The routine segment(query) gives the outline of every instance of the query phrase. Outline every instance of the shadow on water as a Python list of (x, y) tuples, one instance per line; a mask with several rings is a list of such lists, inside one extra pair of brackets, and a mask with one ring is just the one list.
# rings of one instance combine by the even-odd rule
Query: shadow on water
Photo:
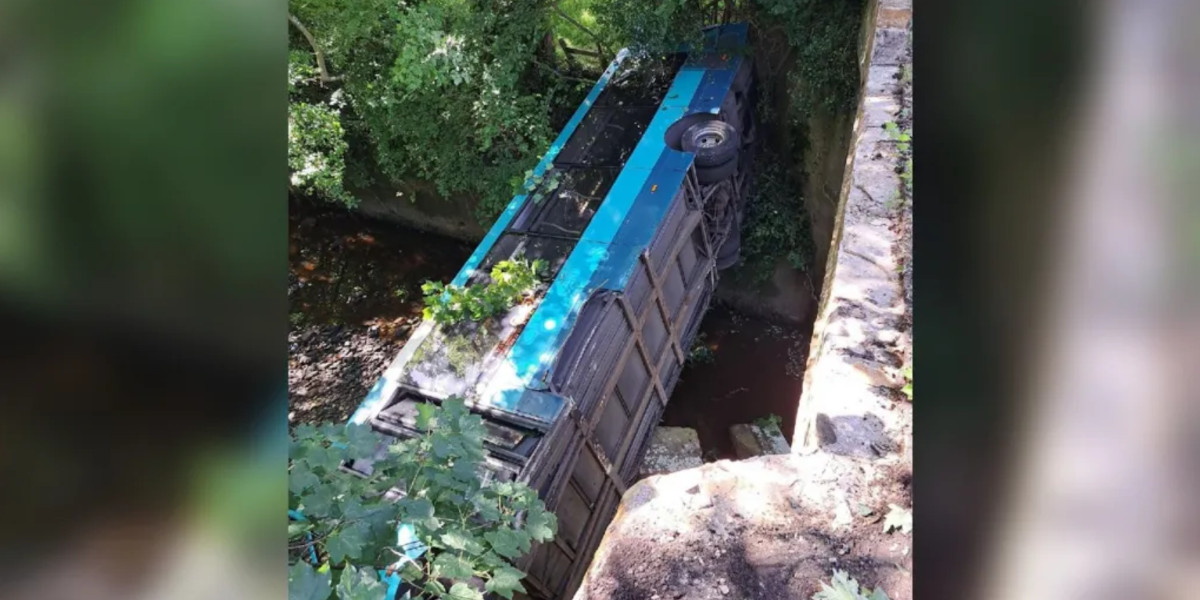
[(424, 280), (450, 281), (470, 253), (471, 247), (454, 240), (362, 218), (342, 210), (294, 203), (290, 206), (289, 231), (289, 423), (343, 422), (349, 416), (407, 339), (419, 319), (423, 302), (420, 286)]
[(812, 327), (781, 324), (747, 316), (717, 304), (707, 314), (701, 327), (701, 337), (694, 345), (688, 362), (665, 410), (661, 425), (695, 428), (706, 460), (737, 459), (729, 431), (730, 426), (778, 415), (783, 433), (789, 435), (794, 426)]
[(381, 328), (419, 316), (422, 304), (421, 283), (426, 280), (449, 281), (469, 255), (473, 247), (455, 240), (362, 218), (344, 211), (314, 207), (293, 202), (289, 212), (289, 311), (295, 319), (314, 324), (340, 324), (350, 326), (377, 326)]

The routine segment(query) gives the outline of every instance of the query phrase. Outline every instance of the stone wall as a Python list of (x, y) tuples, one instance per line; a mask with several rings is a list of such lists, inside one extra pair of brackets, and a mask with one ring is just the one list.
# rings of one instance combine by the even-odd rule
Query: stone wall
[(838, 200), (836, 216), (793, 439), (793, 450), (807, 454), (821, 448), (853, 454), (903, 436), (900, 413), (892, 409), (903, 383), (902, 367), (911, 362), (911, 307), (905, 284), (910, 269), (901, 268), (911, 260), (911, 242), (905, 232), (911, 217), (911, 206), (901, 201), (897, 143), (884, 129), (885, 123), (897, 121), (905, 97), (900, 74), (905, 61), (910, 61), (908, 47), (911, 0), (879, 0), (866, 79), (853, 131), (853, 142), (847, 161), (849, 174), (843, 181)]

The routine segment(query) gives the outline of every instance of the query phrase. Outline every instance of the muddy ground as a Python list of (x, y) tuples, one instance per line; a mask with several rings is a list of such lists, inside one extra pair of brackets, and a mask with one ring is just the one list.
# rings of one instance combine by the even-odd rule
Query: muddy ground
[(911, 600), (912, 534), (901, 531), (884, 532), (884, 519), (892, 504), (911, 509), (911, 468), (899, 460), (872, 462), (824, 454), (806, 456), (786, 455), (711, 463), (703, 467), (642, 480), (627, 492), (621, 514), (610, 529), (576, 600), (686, 600), (811, 598), (836, 568), (844, 570), (866, 587), (881, 586), (892, 600)]

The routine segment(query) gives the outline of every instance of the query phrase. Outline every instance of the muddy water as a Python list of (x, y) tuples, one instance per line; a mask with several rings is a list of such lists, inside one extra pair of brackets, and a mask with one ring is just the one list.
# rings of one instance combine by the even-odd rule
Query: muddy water
[(473, 248), (450, 239), (371, 221), (340, 211), (295, 205), (290, 209), (289, 272), (289, 423), (345, 422), (398, 351), (420, 319), (422, 300), (420, 285), (425, 280), (450, 281)]
[(811, 325), (806, 328), (777, 324), (743, 315), (718, 304), (710, 309), (703, 322), (699, 341), (695, 344), (666, 409), (662, 425), (696, 428), (706, 461), (736, 457), (729, 431), (730, 426), (778, 416), (783, 433), (789, 437), (794, 425), (811, 332)]
[(294, 318), (313, 323), (386, 328), (407, 321), (421, 313), (421, 283), (428, 279), (447, 281), (455, 275), (472, 250), (472, 246), (451, 239), (361, 218), (345, 212), (293, 205), (289, 220), (289, 305)]
[[(363, 218), (341, 211), (293, 205), (290, 218), (290, 245), (289, 302), (292, 323), (289, 334), (289, 397), (293, 423), (346, 420), (420, 320), (421, 283), (426, 280), (449, 281), (474, 248), (457, 241)], [(702, 335), (667, 407), (662, 424), (696, 428), (707, 459), (734, 458), (729, 426), (778, 414), (784, 433), (792, 430), (810, 332), (745, 316), (719, 305), (710, 310), (701, 328)]]

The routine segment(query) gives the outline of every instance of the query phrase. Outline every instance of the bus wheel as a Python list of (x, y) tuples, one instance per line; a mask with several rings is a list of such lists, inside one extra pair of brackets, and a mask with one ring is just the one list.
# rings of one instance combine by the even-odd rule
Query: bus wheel
[(693, 125), (684, 132), (681, 142), (682, 147), (685, 152), (691, 152), (695, 154), (695, 163), (698, 168), (723, 166), (735, 158), (740, 146), (740, 137), (736, 128), (729, 124), (720, 120), (712, 119)]
[(705, 185), (719, 182), (731, 176), (736, 172), (739, 160), (735, 156), (722, 164), (706, 167), (696, 166), (696, 172), (699, 183)]

